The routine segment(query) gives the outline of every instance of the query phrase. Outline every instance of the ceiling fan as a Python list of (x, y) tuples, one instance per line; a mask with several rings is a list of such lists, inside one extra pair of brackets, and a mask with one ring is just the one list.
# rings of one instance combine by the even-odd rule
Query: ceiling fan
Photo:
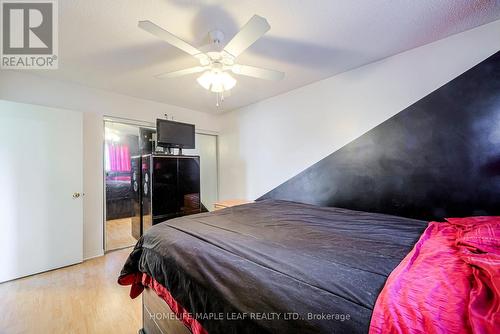
[(242, 65), (235, 62), (236, 58), (270, 29), (270, 26), (265, 18), (254, 15), (232, 39), (222, 49), (221, 44), (225, 35), (220, 31), (212, 31), (208, 34), (212, 43), (209, 52), (203, 52), (176, 36), (150, 21), (139, 21), (138, 26), (144, 30), (198, 59), (200, 65), (195, 67), (160, 74), (155, 77), (160, 79), (173, 78), (196, 73), (204, 72), (197, 80), (199, 84), (205, 88), (217, 94), (217, 105), (219, 105), (219, 99), (223, 101), (223, 93), (228, 91), (236, 85), (236, 80), (229, 73), (262, 79), (273, 80), (281, 80), (284, 76), (283, 72), (246, 65)]

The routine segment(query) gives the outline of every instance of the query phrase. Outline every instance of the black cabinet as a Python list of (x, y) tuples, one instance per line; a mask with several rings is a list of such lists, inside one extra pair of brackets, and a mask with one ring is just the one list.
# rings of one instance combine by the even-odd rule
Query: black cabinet
[(198, 156), (182, 156), (151, 154), (141, 156), (140, 171), (141, 177), (141, 214), (140, 212), (141, 219), (133, 219), (132, 231), (136, 231), (139, 223), (143, 232), (154, 225), (172, 218), (201, 212), (200, 189), (200, 160)]

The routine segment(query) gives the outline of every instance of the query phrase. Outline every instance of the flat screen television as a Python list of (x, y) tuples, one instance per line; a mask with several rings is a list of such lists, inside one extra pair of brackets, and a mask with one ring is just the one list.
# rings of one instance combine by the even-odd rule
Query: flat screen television
[(193, 124), (184, 123), (173, 121), (157, 119), (157, 145), (159, 146), (171, 148), (194, 149), (195, 147), (195, 125)]

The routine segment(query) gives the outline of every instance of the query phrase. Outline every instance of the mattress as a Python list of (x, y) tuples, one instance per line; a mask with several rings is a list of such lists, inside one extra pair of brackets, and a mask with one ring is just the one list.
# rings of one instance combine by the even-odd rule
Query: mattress
[(148, 275), (167, 289), (175, 300), (185, 309), (192, 314), (208, 333), (367, 333), (377, 297), (390, 273), (410, 251), (426, 227), (428, 222), (394, 216), (274, 200), (266, 200), (217, 211), (173, 219), (154, 226), (141, 237), (124, 266), (119, 281), (141, 272)]

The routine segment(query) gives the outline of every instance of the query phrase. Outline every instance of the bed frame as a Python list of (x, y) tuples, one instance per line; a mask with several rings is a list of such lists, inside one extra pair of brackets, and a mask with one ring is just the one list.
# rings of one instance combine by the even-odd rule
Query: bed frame
[(175, 313), (170, 308), (163, 299), (157, 296), (153, 290), (149, 288), (146, 288), (142, 294), (143, 308), (143, 328), (139, 330), (139, 334), (192, 334), (183, 323), (175, 317)]

